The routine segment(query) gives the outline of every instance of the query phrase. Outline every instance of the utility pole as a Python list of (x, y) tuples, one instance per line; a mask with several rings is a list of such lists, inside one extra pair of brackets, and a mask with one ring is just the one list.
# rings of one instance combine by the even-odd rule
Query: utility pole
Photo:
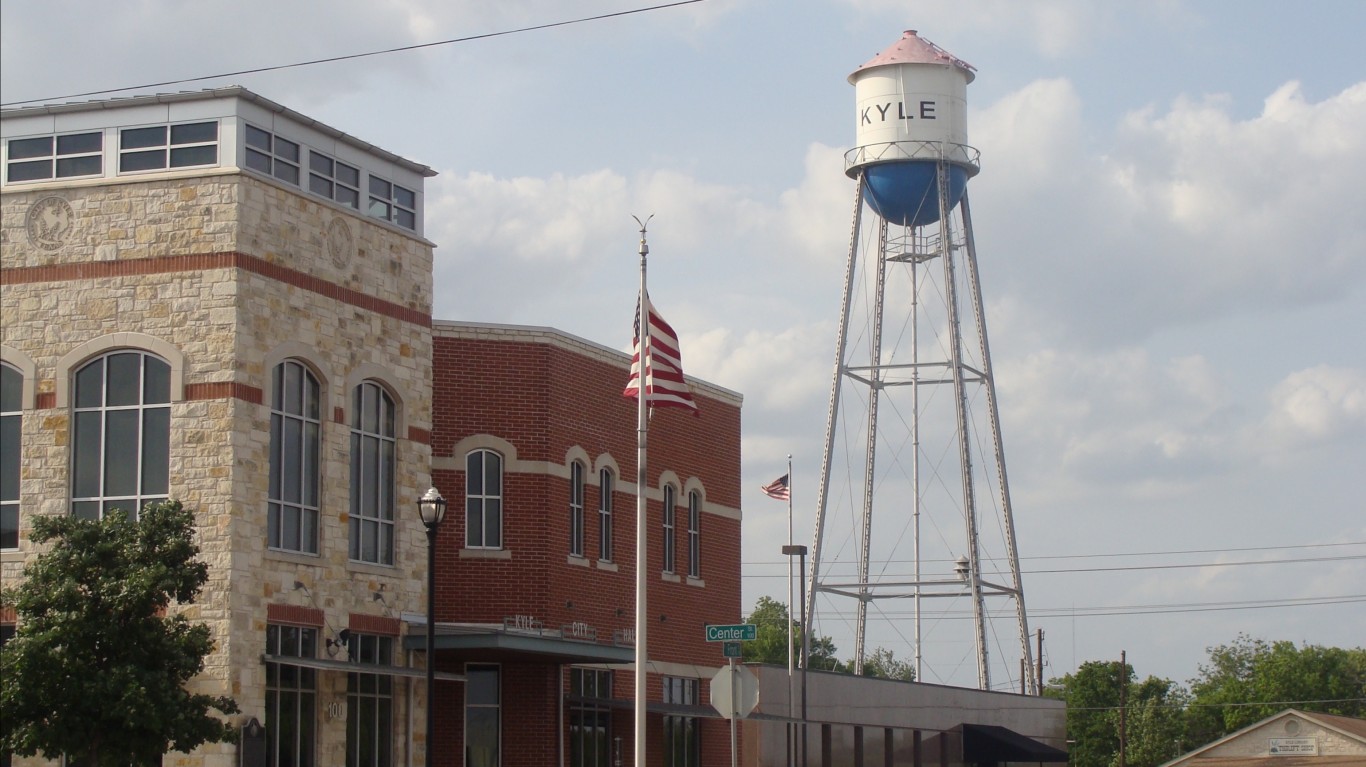
[(1127, 735), (1126, 731), (1127, 717), (1127, 701), (1128, 673), (1126, 658), (1126, 652), (1122, 650), (1120, 668), (1119, 747), (1119, 754), (1118, 767), (1126, 767)]
[(1036, 675), (1036, 693), (1042, 697), (1044, 689), (1043, 668), (1043, 640), (1044, 632), (1040, 627), (1037, 631)]

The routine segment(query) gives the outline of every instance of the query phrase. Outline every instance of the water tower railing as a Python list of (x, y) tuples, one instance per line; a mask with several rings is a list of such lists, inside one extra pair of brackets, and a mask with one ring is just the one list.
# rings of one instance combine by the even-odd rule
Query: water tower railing
[(934, 141), (898, 141), (871, 144), (857, 147), (845, 153), (846, 172), (854, 168), (877, 163), (912, 160), (921, 161), (937, 161), (941, 158), (953, 164), (968, 167), (970, 175), (975, 175), (980, 169), (980, 152), (972, 146)]

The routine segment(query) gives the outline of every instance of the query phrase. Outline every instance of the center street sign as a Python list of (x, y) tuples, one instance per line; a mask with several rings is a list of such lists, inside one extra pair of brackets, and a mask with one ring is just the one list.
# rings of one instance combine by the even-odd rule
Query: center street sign
[(735, 625), (706, 625), (706, 641), (711, 642), (746, 641), (754, 641), (757, 636), (756, 624), (739, 624)]

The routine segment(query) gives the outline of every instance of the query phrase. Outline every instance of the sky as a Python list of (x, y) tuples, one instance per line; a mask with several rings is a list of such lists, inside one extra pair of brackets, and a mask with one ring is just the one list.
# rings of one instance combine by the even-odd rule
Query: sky
[[(977, 68), (967, 92), (969, 142), (982, 153), (969, 193), (1030, 629), (1044, 630), (1044, 677), (1061, 677), (1085, 661), (1127, 658), (1138, 675), (1190, 681), (1212, 646), (1253, 638), (1358, 648), (1366, 634), (1366, 249), (1366, 4), (1351, 0), (1288, 4), (1262, 0), (1115, 2), (1076, 0), (707, 0), (652, 9), (650, 0), (382, 0), (316, 2), (3, 0), (0, 4), (0, 102), (55, 101), (236, 84), (439, 172), (426, 186), (426, 236), (436, 243), (435, 314), (440, 319), (547, 326), (626, 351), (638, 277), (636, 216), (650, 216), (650, 296), (679, 333), (686, 373), (743, 394), (743, 604), (786, 595), (787, 507), (758, 490), (793, 464), (795, 542), (810, 544), (855, 188), (842, 166), (855, 134), (851, 71), (912, 29)], [(909, 658), (904, 612), (870, 622), (871, 644)], [(927, 681), (975, 685), (973, 671), (949, 664), (926, 673)], [(819, 622), (846, 657), (854, 646), (845, 620)], [(253, 70), (453, 40), (407, 51), (249, 73)]]

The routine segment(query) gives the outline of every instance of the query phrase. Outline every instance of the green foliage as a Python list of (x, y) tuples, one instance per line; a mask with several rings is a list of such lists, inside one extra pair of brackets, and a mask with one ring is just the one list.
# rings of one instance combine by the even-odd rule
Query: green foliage
[[(761, 596), (747, 620), (756, 626), (756, 639), (743, 644), (743, 657), (746, 662), (763, 663), (786, 666), (788, 657), (787, 650), (789, 616), (786, 605), (767, 596)], [(891, 651), (879, 648), (864, 662), (864, 675), (909, 680), (914, 679), (914, 670), (908, 663), (895, 659)], [(851, 673), (852, 664), (840, 661), (837, 656), (837, 649), (830, 637), (812, 637), (809, 653), (809, 669)], [(795, 653), (800, 653), (803, 632), (798, 620), (791, 622)]]
[[(1151, 676), (1130, 687), (1127, 701), (1126, 744), (1126, 764), (1130, 767), (1155, 767), (1173, 759), (1198, 744), (1188, 743), (1185, 736), (1186, 726), (1186, 713), (1189, 695), (1182, 686), (1172, 681)], [(1117, 753), (1111, 763), (1118, 764)]]
[(1114, 767), (1118, 764), (1121, 678), (1128, 685), (1125, 709), (1126, 735), (1126, 764), (1130, 767), (1153, 767), (1291, 707), (1366, 719), (1366, 649), (1329, 648), (1312, 645), (1297, 646), (1287, 641), (1269, 642), (1240, 635), (1230, 644), (1209, 648), (1209, 663), (1200, 667), (1200, 677), (1192, 681), (1190, 691), (1170, 681), (1152, 676), (1135, 685), (1133, 668), (1109, 661), (1084, 663), (1076, 672), (1052, 681), (1044, 695), (1067, 701), (1067, 737), (1071, 742), (1069, 763), (1075, 767)]
[(863, 676), (876, 677), (906, 681), (915, 681), (915, 670), (911, 662), (895, 659), (893, 651), (879, 647), (870, 656), (866, 658), (863, 664)]
[(1197, 743), (1209, 741), (1247, 726), (1289, 707), (1366, 719), (1366, 648), (1346, 649), (1307, 645), (1297, 647), (1290, 641), (1268, 642), (1241, 634), (1230, 644), (1209, 648), (1209, 663), (1200, 666), (1200, 676), (1191, 682), (1194, 705), (1190, 714), (1191, 735)]
[(1084, 663), (1073, 673), (1052, 681), (1048, 695), (1063, 700), (1067, 703), (1066, 737), (1072, 744), (1069, 751), (1071, 767), (1108, 767), (1119, 750), (1118, 720), (1121, 686), (1130, 684), (1133, 677), (1132, 668), (1126, 664), (1123, 668), (1117, 661), (1089, 661)]
[[(743, 657), (746, 662), (766, 663), (786, 666), (788, 656), (788, 611), (785, 605), (766, 596), (761, 596), (746, 622), (756, 625), (756, 639), (743, 643)], [(800, 647), (801, 627), (793, 620), (793, 634), (796, 647)]]
[[(746, 662), (763, 663), (786, 666), (788, 657), (787, 643), (789, 618), (786, 605), (767, 596), (760, 596), (747, 622), (756, 625), (756, 639), (743, 644), (743, 657)], [(829, 637), (812, 638), (809, 654), (810, 668), (814, 670), (845, 670), (835, 656), (835, 646)], [(803, 632), (798, 620), (791, 621), (794, 649), (799, 664)]]
[(233, 728), (208, 712), (237, 713), (231, 698), (189, 693), (184, 685), (203, 669), (203, 659), (213, 648), (208, 627), (165, 612), (172, 603), (191, 604), (208, 578), (207, 565), (196, 560), (199, 550), (193, 539), (193, 516), (176, 501), (148, 505), (134, 522), (123, 511), (112, 511), (98, 522), (68, 517), (35, 516), (31, 541), (53, 544), (27, 566), (21, 586), (4, 592), (4, 603), (17, 609), (17, 632), (0, 653), (0, 747), (22, 756), (66, 754), (100, 766), (158, 763), (167, 751), (189, 751), (204, 743), (233, 739)]

